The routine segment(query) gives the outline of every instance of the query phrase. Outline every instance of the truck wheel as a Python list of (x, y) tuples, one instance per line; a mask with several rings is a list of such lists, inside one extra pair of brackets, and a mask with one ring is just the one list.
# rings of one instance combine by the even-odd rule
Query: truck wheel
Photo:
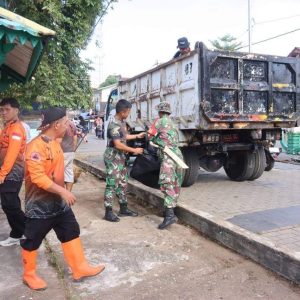
[(198, 177), (199, 173), (199, 158), (196, 149), (190, 148), (181, 149), (182, 151), (185, 163), (188, 165), (189, 169), (185, 169), (183, 177), (182, 187), (187, 187), (193, 185), (196, 181)]
[(266, 167), (266, 157), (265, 152), (263, 147), (259, 147), (258, 149), (254, 151), (254, 155), (255, 159), (254, 168), (253, 174), (250, 176), (249, 180), (254, 180), (260, 177), (263, 173)]
[(271, 154), (268, 150), (265, 150), (266, 160), (266, 164), (265, 171), (271, 171), (273, 168), (275, 164), (275, 161)]
[(255, 162), (255, 157), (253, 152), (249, 151), (233, 151), (228, 153), (227, 161), (226, 162), (224, 166), (224, 169), (227, 175), (231, 180), (238, 181), (244, 181), (249, 179), (252, 175), (254, 170)]
[(274, 159), (273, 161), (271, 161), (266, 164), (265, 171), (271, 171), (273, 168), (275, 164), (275, 163)]

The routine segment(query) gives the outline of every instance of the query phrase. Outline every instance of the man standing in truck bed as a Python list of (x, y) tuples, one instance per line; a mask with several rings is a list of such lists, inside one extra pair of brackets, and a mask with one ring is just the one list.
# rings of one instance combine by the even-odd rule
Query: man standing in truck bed
[(18, 195), (22, 185), (24, 174), (24, 154), (26, 143), (26, 136), (24, 128), (18, 118), (19, 110), (20, 106), (17, 100), (13, 98), (5, 98), (0, 102), (1, 112), (5, 123), (5, 127), (1, 133), (0, 138), (0, 192), (2, 208), (7, 217), (8, 222), (11, 228), (10, 236), (5, 240), (0, 242), (0, 246), (9, 246), (19, 244), (21, 238), (24, 232), (25, 220), (25, 216), (21, 208), (21, 203)]
[(174, 59), (186, 54), (190, 52), (190, 44), (187, 38), (185, 37), (183, 37), (178, 39), (178, 43), (177, 48), (179, 49), (175, 54), (173, 58)]
[(162, 149), (158, 152), (161, 163), (159, 178), (160, 189), (164, 195), (164, 205), (165, 209), (163, 222), (157, 227), (160, 229), (164, 229), (168, 226), (178, 221), (174, 213), (174, 208), (176, 207), (180, 192), (182, 181), (182, 170), (178, 166), (174, 160), (161, 150), (166, 146), (170, 148), (179, 158), (183, 158), (182, 154), (179, 148), (178, 149), (179, 139), (178, 132), (170, 117), (171, 109), (169, 102), (161, 102), (157, 107), (159, 118), (156, 122), (155, 125), (156, 132), (154, 137), (152, 137), (152, 141)]

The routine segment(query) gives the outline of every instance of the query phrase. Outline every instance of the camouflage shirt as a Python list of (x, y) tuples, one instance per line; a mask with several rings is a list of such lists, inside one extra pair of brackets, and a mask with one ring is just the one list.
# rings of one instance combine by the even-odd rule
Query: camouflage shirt
[(107, 131), (107, 141), (108, 139), (107, 146), (113, 148), (114, 148), (114, 142), (115, 140), (119, 140), (122, 142), (120, 143), (126, 144), (126, 132), (127, 134), (126, 128), (126, 124), (124, 121), (120, 121), (120, 120), (115, 119), (111, 121), (110, 120)]
[(164, 115), (162, 118), (158, 119), (155, 125), (155, 127), (157, 131), (157, 133), (152, 139), (153, 142), (163, 148), (167, 146), (176, 154), (181, 155), (180, 149), (178, 147), (179, 142), (179, 138), (178, 131), (175, 125), (171, 119), (168, 115)]

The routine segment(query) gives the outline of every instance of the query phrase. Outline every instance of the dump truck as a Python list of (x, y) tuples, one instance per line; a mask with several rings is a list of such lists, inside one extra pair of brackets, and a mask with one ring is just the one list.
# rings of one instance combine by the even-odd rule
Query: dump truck
[(274, 164), (270, 149), (276, 141), (281, 139), (281, 129), (296, 126), (299, 117), (300, 101), (300, 58), (285, 57), (216, 50), (210, 50), (201, 42), (197, 42), (194, 50), (188, 54), (159, 65), (143, 73), (128, 79), (121, 80), (116, 88), (109, 95), (106, 112), (106, 122), (110, 119), (116, 103), (120, 99), (126, 99), (132, 103), (131, 114), (127, 120), (132, 132), (138, 132), (146, 130), (159, 115), (155, 108), (159, 102), (166, 101), (170, 103), (172, 111), (171, 116), (179, 130), (179, 145), (189, 169), (185, 170), (183, 186), (190, 186), (196, 181), (200, 168), (210, 172), (215, 172), (223, 167), (228, 177), (235, 181), (255, 180), (261, 176), (265, 170), (270, 170)]

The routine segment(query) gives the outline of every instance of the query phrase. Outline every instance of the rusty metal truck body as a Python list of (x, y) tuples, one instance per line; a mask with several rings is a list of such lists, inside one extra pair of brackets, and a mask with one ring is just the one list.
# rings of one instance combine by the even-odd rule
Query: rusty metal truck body
[[(300, 60), (295, 58), (222, 51), (208, 50), (203, 43), (197, 43), (195, 50), (186, 55), (167, 62), (134, 77), (119, 82), (117, 91), (113, 92), (115, 96), (114, 100), (124, 98), (132, 103), (132, 110), (128, 122), (131, 128), (136, 132), (144, 130), (159, 116), (155, 106), (162, 101), (168, 101), (171, 106), (173, 119), (179, 130), (180, 146), (183, 152), (185, 160), (190, 167), (186, 172), (183, 185), (188, 186), (194, 183), (197, 178), (199, 166), (209, 171), (216, 171), (223, 166), (229, 178), (236, 181), (253, 180), (261, 176), (266, 167), (272, 162), (272, 158), (268, 150), (269, 146), (281, 137), (281, 128), (295, 127), (299, 116), (300, 100)], [(107, 107), (107, 119), (115, 103), (110, 96)]]

